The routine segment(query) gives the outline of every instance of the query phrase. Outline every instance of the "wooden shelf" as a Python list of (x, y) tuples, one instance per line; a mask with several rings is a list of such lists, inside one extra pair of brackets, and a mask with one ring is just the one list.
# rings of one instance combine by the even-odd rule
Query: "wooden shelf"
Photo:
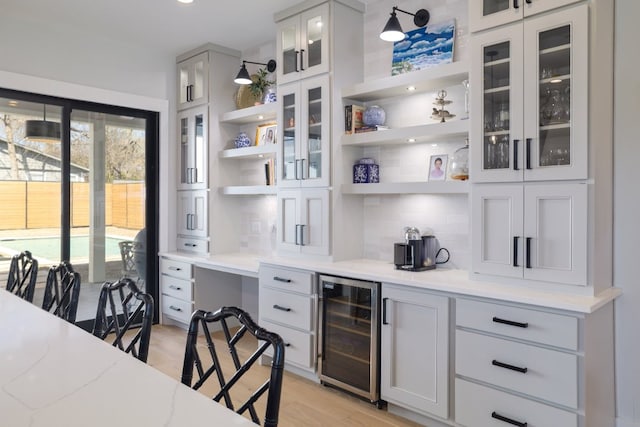
[(219, 158), (237, 158), (258, 157), (275, 153), (277, 152), (277, 144), (266, 144), (268, 145), (254, 146), (244, 147), (240, 148), (236, 148), (223, 150), (219, 152)]
[(349, 184), (342, 184), (342, 194), (348, 194), (364, 195), (371, 194), (442, 194), (466, 194), (469, 190), (469, 186), (468, 181), (433, 181), (429, 182), (409, 182), (387, 183)]
[[(458, 85), (464, 80), (468, 78), (469, 63), (461, 61), (451, 63), (413, 72), (367, 81), (342, 90), (342, 97), (356, 101), (364, 102), (397, 96), (438, 90), (447, 87)], [(408, 92), (407, 88), (411, 86), (414, 87), (414, 91)]]
[(269, 120), (275, 120), (278, 110), (279, 102), (273, 102), (275, 103), (270, 103), (249, 107), (220, 114), (219, 121), (223, 123), (244, 124)]
[(435, 142), (460, 141), (468, 136), (469, 128), (469, 120), (456, 120), (443, 123), (433, 123), (394, 129), (382, 130), (350, 135), (346, 134), (342, 136), (342, 146), (374, 146), (378, 145)]
[(238, 195), (242, 196), (253, 195), (275, 195), (277, 192), (277, 186), (258, 185), (256, 186), (230, 186), (220, 187), (220, 192), (225, 195)]

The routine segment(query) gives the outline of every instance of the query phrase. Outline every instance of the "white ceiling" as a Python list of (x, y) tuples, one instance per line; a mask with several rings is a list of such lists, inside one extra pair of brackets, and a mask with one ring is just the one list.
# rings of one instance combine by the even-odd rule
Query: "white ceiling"
[(183, 4), (173, 0), (1, 0), (0, 14), (3, 18), (25, 23), (26, 31), (32, 25), (50, 28), (69, 29), (82, 33), (86, 32), (147, 47), (155, 51), (165, 52), (173, 56), (208, 42), (217, 44), (242, 51), (275, 40), (276, 28), (272, 18), (274, 14), (303, 0), (196, 0), (191, 4)]

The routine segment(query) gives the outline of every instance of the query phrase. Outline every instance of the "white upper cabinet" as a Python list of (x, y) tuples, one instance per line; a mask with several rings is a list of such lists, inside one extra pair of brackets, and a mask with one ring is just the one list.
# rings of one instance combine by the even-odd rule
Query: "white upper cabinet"
[(278, 123), (282, 124), (282, 131), (278, 133), (278, 140), (279, 159), (277, 163), (278, 172), (277, 187), (325, 187), (329, 185), (329, 163), (331, 151), (330, 142), (331, 123), (330, 112), (330, 88), (328, 75), (322, 76), (279, 87), (279, 95), (281, 99), (281, 106), (278, 118)]
[(472, 94), (472, 122), (471, 126), (472, 178), (475, 182), (491, 182), (586, 179), (588, 174), (588, 5), (582, 5), (559, 12), (530, 19), (472, 37), (472, 72), (470, 78)]
[(330, 250), (329, 241), (329, 189), (307, 189), (305, 190), (282, 190), (277, 193), (278, 210), (277, 244), (280, 252), (297, 253), (311, 255), (328, 255)]
[(587, 282), (587, 184), (563, 184), (529, 185), (506, 184), (502, 185), (475, 185), (472, 195), (472, 271), (476, 273), (586, 286)]
[(207, 190), (199, 190), (195, 191), (179, 191), (177, 199), (178, 204), (177, 208), (178, 216), (177, 230), (179, 235), (202, 238), (208, 238), (208, 198)]
[(186, 110), (178, 114), (179, 161), (179, 189), (203, 189), (208, 188), (208, 179), (207, 175), (208, 165), (208, 108), (205, 106), (197, 108)]
[(296, 15), (278, 22), (277, 46), (278, 63), (277, 74), (278, 85), (329, 71), (329, 4), (325, 3)]
[(580, 1), (581, 0), (470, 0), (469, 5), (470, 31), (474, 32), (513, 22), (532, 15)]
[(209, 56), (208, 51), (195, 56), (178, 63), (177, 67), (178, 77), (178, 111), (195, 106), (208, 103), (209, 76)]

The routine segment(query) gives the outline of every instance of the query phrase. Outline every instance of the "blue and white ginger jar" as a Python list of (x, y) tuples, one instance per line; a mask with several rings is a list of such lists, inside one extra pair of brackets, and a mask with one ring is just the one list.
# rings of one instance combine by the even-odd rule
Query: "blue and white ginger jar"
[(374, 105), (366, 108), (363, 114), (363, 123), (367, 126), (372, 126), (383, 125), (386, 119), (386, 114), (384, 110), (380, 106)]
[(251, 146), (251, 141), (250, 139), (245, 132), (240, 132), (235, 139), (235, 147), (238, 148), (246, 147)]

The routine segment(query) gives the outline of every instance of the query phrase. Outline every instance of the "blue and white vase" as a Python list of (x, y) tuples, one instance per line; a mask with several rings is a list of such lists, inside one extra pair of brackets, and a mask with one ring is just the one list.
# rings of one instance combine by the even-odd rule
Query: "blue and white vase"
[(246, 147), (251, 146), (251, 141), (250, 139), (245, 132), (240, 132), (235, 139), (235, 147), (238, 148)]
[(265, 92), (263, 99), (263, 104), (273, 103), (277, 101), (277, 98), (275, 89), (271, 88)]
[(363, 123), (367, 126), (372, 126), (383, 125), (386, 119), (386, 114), (384, 110), (380, 106), (374, 105), (366, 108), (363, 114)]

